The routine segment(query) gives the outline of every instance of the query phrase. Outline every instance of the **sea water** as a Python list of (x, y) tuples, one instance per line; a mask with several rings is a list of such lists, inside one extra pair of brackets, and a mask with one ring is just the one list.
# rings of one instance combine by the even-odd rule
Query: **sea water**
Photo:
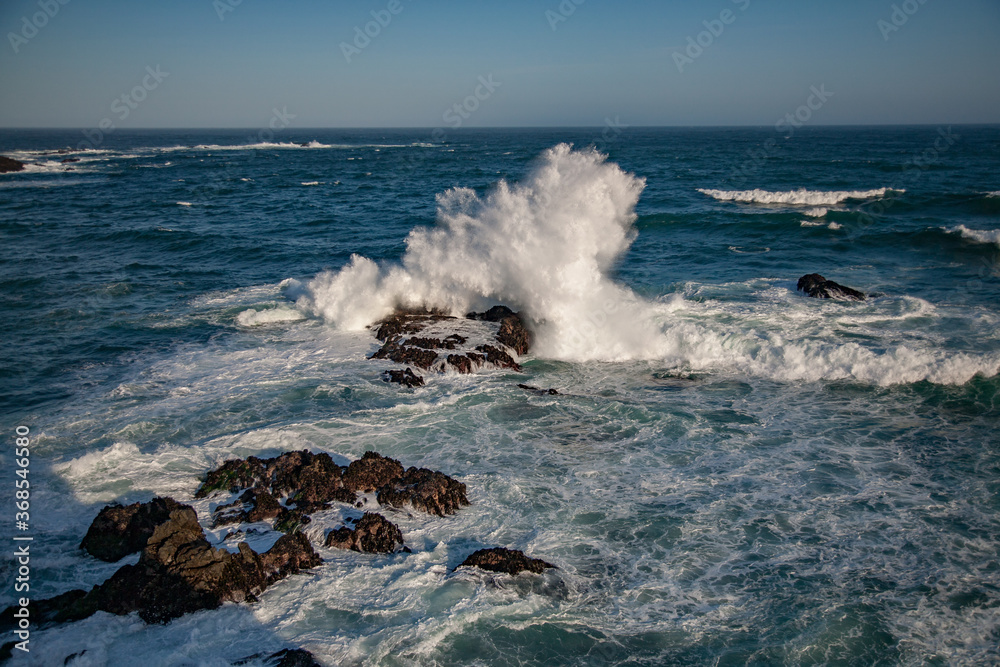
[[(106, 665), (226, 665), (248, 656), (301, 646), (329, 665), (987, 664), (1000, 662), (1000, 305), (1000, 127), (804, 128), (789, 139), (771, 129), (629, 129), (609, 141), (598, 129), (456, 131), (434, 142), (427, 131), (284, 130), (269, 144), (237, 131), (119, 131), (95, 145), (78, 132), (3, 131), (0, 153), (29, 164), (24, 172), (0, 175), (2, 423), (11, 443), (18, 424), (31, 428), (32, 597), (42, 598), (100, 583), (122, 565), (97, 562), (77, 546), (100, 507), (166, 495), (189, 503), (203, 473), (230, 458), (310, 448), (344, 463), (370, 450), (450, 474), (466, 484), (472, 505), (447, 518), (391, 511), (412, 554), (365, 555), (317, 546), (323, 565), (274, 585), (253, 605), (228, 605), (158, 625), (106, 614), (32, 633), (30, 664)], [(399, 305), (436, 307), (460, 314), (500, 302), (522, 312), (537, 334), (521, 372), (428, 375), (426, 387), (410, 390), (380, 381), (390, 363), (365, 359), (379, 346), (366, 326)], [(559, 566), (541, 576), (512, 577), (454, 569), (472, 551), (491, 545), (520, 549)], [(795, 290), (798, 277), (814, 272), (872, 295), (865, 303), (810, 299)], [(335, 506), (306, 527), (315, 544), (354, 510)], [(195, 504), (214, 544), (228, 531), (211, 529), (211, 499)], [(13, 489), (14, 456), (5, 448), (2, 463)], [(559, 390), (559, 396), (524, 392), (518, 383)], [(0, 561), (6, 583), (15, 578), (10, 554)], [(14, 602), (11, 582), (0, 603)]]

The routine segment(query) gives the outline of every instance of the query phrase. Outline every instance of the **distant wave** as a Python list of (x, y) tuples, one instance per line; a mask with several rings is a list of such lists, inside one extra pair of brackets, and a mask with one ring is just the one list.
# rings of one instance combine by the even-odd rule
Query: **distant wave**
[(964, 239), (986, 244), (993, 244), (1000, 245), (1000, 230), (981, 230), (969, 229), (963, 225), (959, 225), (945, 230), (951, 233), (959, 233)]
[(996, 198), (1000, 198), (1000, 191), (993, 191), (995, 192), (990, 192), (986, 193), (985, 197)]
[(246, 144), (226, 145), (209, 144), (207, 145), (197, 145), (193, 148), (185, 147), (178, 147), (163, 149), (159, 150), (243, 150), (266, 149), (321, 149), (332, 148), (333, 146), (314, 141), (300, 143), (290, 142), (262, 142)]
[(835, 205), (851, 199), (868, 199), (885, 197), (888, 192), (905, 192), (901, 190), (894, 190), (887, 187), (873, 190), (861, 191), (812, 191), (804, 189), (772, 192), (758, 189), (742, 191), (728, 191), (709, 189), (697, 189), (702, 193), (721, 201), (734, 201), (748, 203), (798, 205), (818, 207)]

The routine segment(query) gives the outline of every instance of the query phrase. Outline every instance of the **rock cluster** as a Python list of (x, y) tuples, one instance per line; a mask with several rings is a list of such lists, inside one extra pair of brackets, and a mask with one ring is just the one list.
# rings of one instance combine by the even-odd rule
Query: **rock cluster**
[[(449, 370), (463, 374), (470, 374), (486, 366), (520, 371), (520, 366), (510, 352), (520, 355), (528, 354), (532, 343), (532, 336), (520, 315), (504, 306), (496, 306), (483, 313), (469, 313), (465, 319), (499, 323), (499, 328), (494, 337), (498, 345), (482, 344), (470, 349), (462, 349), (469, 339), (458, 333), (451, 333), (443, 337), (417, 336), (430, 326), (444, 322), (460, 322), (458, 318), (431, 311), (401, 310), (373, 325), (376, 338), (384, 345), (369, 358), (383, 359), (429, 371), (443, 372)], [(410, 387), (422, 386), (425, 380), (408, 368), (404, 371), (387, 371), (383, 376), (384, 380)]]
[(866, 300), (866, 295), (861, 292), (825, 279), (822, 275), (813, 273), (803, 276), (798, 281), (796, 290), (805, 292), (809, 297), (829, 299), (841, 299), (862, 301)]
[(403, 546), (403, 538), (400, 529), (381, 515), (376, 513), (365, 513), (352, 529), (345, 526), (330, 532), (327, 536), (324, 546), (350, 550), (366, 553), (392, 553)]

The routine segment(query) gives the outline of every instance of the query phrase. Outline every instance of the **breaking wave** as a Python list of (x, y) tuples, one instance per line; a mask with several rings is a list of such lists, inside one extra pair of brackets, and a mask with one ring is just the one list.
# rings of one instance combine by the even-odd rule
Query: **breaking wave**
[(772, 192), (758, 189), (742, 191), (728, 191), (709, 189), (697, 189), (702, 193), (720, 201), (733, 201), (745, 203), (795, 205), (819, 207), (836, 205), (848, 200), (858, 200), (882, 198), (891, 192), (905, 192), (886, 188), (864, 191), (812, 191), (804, 189)]

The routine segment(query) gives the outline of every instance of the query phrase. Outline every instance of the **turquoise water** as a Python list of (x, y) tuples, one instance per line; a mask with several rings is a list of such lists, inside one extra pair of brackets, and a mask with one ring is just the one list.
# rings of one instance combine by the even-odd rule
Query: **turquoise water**
[[(34, 664), (53, 664), (86, 649), (72, 664), (168, 664), (223, 665), (258, 652), (300, 645), (330, 664), (800, 665), (990, 664), (1000, 662), (1000, 453), (996, 434), (1000, 413), (1000, 129), (987, 127), (807, 128), (786, 141), (771, 129), (630, 129), (600, 146), (609, 158), (553, 147), (601, 142), (601, 129), (456, 131), (441, 145), (421, 131), (289, 131), (267, 146), (241, 132), (145, 132), (113, 135), (94, 150), (78, 151), (79, 133), (3, 131), (0, 153), (34, 164), (24, 173), (0, 175), (3, 425), (8, 434), (20, 423), (32, 430), (34, 595), (43, 597), (99, 583), (119, 566), (96, 562), (75, 549), (94, 515), (105, 503), (144, 501), (159, 493), (190, 501), (202, 473), (228, 458), (307, 448), (354, 459), (368, 449), (454, 475), (468, 485), (471, 506), (448, 518), (392, 514), (413, 554), (370, 556), (319, 548), (324, 565), (267, 590), (259, 604), (190, 615), (163, 627), (106, 615), (33, 634)], [(533, 319), (541, 338), (520, 372), (430, 376), (426, 387), (410, 391), (380, 382), (383, 363), (365, 360), (378, 344), (358, 323), (394, 299), (436, 300), (451, 308), (506, 301)], [(451, 570), (476, 548), (498, 545), (518, 548), (559, 566), (542, 577), (504, 578)], [(812, 300), (794, 291), (797, 277), (812, 272), (876, 295), (864, 303)], [(308, 532), (316, 541), (350, 509), (317, 514)], [(561, 396), (526, 395), (516, 384), (558, 388)]]

